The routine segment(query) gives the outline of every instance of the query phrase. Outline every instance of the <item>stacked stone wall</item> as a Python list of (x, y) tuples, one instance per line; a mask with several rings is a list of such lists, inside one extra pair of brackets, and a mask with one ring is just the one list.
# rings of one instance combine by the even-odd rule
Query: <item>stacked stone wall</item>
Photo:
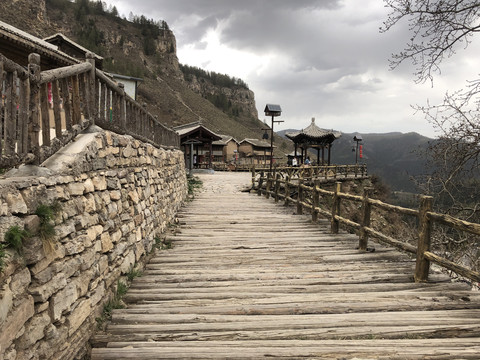
[[(89, 338), (96, 327), (96, 318), (101, 315), (104, 304), (113, 296), (119, 279), (126, 274), (152, 250), (156, 240), (174, 218), (186, 195), (187, 187), (183, 155), (181, 151), (159, 149), (129, 137), (106, 132), (81, 134), (67, 152), (56, 155), (32, 176), (10, 177), (0, 181), (0, 234), (2, 241), (5, 233), (14, 225), (27, 229), (30, 234), (25, 240), (23, 254), (18, 254), (10, 248), (0, 278), (0, 359), (76, 359), (85, 355)], [(40, 218), (34, 213), (40, 204), (59, 204), (60, 210), (54, 218), (55, 235), (53, 239), (42, 240), (40, 232)]]

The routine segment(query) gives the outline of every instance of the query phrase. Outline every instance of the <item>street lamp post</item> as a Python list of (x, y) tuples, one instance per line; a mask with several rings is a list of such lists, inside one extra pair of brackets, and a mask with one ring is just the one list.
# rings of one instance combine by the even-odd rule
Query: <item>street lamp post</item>
[(271, 104), (267, 104), (264, 111), (266, 116), (271, 116), (271, 136), (270, 157), (270, 172), (272, 172), (273, 158), (273, 139), (274, 127), (274, 123), (280, 123), (284, 121), (282, 121), (274, 120), (274, 117), (280, 116), (282, 111), (280, 105)]
[(355, 165), (359, 164), (358, 163), (358, 156), (359, 142), (361, 142), (363, 140), (361, 135), (355, 135), (353, 139), (356, 143), (355, 158)]

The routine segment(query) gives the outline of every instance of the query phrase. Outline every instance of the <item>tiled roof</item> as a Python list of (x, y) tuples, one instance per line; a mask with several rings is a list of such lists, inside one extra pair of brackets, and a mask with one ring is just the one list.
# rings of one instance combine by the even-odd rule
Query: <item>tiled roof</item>
[(328, 130), (320, 128), (315, 124), (315, 120), (313, 117), (311, 124), (306, 128), (299, 131), (291, 132), (286, 133), (285, 135), (292, 140), (298, 136), (302, 135), (307, 137), (319, 139), (327, 137), (333, 137), (335, 140), (341, 136), (341, 132), (333, 130)]
[(212, 145), (225, 145), (230, 141), (232, 140), (236, 142), (236, 141), (232, 136), (226, 135), (218, 135), (223, 139), (212, 142)]
[(265, 148), (270, 148), (271, 146), (271, 144), (265, 141), (257, 139), (249, 139), (247, 138), (242, 141), (242, 143), (247, 142), (253, 145), (253, 146)]

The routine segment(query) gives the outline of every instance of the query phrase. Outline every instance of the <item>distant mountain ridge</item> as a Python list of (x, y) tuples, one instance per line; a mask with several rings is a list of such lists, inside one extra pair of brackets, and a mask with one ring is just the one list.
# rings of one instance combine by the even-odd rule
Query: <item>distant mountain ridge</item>
[[(375, 133), (369, 134), (360, 134), (364, 140), (360, 143), (363, 148), (363, 159), (359, 159), (359, 163), (366, 163), (369, 174), (374, 174), (380, 177), (393, 191), (418, 192), (412, 177), (425, 174), (427, 171), (427, 165), (426, 160), (421, 154), (427, 149), (429, 145), (434, 139), (426, 137), (414, 132), (406, 133), (392, 132), (379, 134)], [(333, 143), (331, 162), (337, 164), (355, 164), (355, 143), (352, 138), (360, 133), (342, 133), (342, 136)], [(293, 129), (283, 130), (277, 133), (284, 137), (286, 132), (297, 131)]]

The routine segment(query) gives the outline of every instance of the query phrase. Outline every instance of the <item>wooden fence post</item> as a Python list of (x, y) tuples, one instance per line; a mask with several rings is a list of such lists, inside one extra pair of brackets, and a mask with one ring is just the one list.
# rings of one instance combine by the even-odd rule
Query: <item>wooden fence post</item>
[(284, 206), (288, 206), (289, 205), (289, 201), (288, 199), (290, 196), (289, 184), (290, 180), (290, 175), (287, 175), (285, 185), (285, 191)]
[(263, 181), (264, 176), (264, 172), (262, 170), (260, 173), (259, 183), (257, 191), (257, 195), (260, 196), (261, 196)]
[(95, 62), (94, 54), (91, 52), (87, 52), (86, 57), (87, 61), (92, 65), (92, 69), (90, 71), (86, 80), (88, 79), (88, 84), (86, 84), (88, 88), (88, 99), (89, 123), (91, 125), (95, 125), (98, 110), (95, 105), (96, 105), (96, 90), (95, 81), (96, 77)]
[(415, 277), (414, 275), (415, 282), (424, 282), (428, 281), (428, 278), (430, 261), (424, 257), (424, 252), (430, 251), (431, 231), (431, 222), (426, 213), (432, 210), (432, 202), (433, 198), (429, 196), (423, 196), (421, 200), (419, 212), (419, 229), (417, 251), (416, 264)]
[[(120, 124), (122, 131), (126, 131), (126, 101), (125, 97), (124, 84), (119, 82), (119, 86), (121, 90), (119, 101), (119, 106), (120, 106), (119, 110), (120, 120)], [(153, 131), (152, 133), (149, 135), (153, 135)]]
[(312, 205), (313, 203), (312, 216), (312, 220), (313, 222), (317, 222), (318, 220), (318, 212), (317, 208), (319, 207), (319, 193), (318, 188), (319, 184), (319, 180), (318, 179), (314, 181), (313, 188), (313, 192), (312, 194), (313, 198)]
[(19, 112), (18, 117), (20, 136), (19, 142), (18, 144), (20, 154), (26, 154), (28, 151), (28, 124), (29, 112), (30, 90), (30, 84), (28, 76), (27, 78), (21, 79), (20, 83), (19, 104)]
[(275, 201), (277, 204), (279, 200), (279, 196), (280, 180), (281, 176), (278, 172), (276, 175), (275, 182), (275, 186), (274, 191), (275, 195)]
[(303, 214), (303, 208), (302, 203), (304, 200), (304, 193), (302, 185), (303, 185), (303, 176), (301, 176), (298, 180), (298, 186), (297, 205), (297, 214), (299, 215)]
[(365, 228), (370, 226), (371, 205), (369, 202), (369, 198), (373, 189), (368, 187), (364, 189), (362, 204), (362, 219), (360, 231), (359, 244), (359, 250), (363, 251), (367, 251), (368, 241), (368, 235)]
[(253, 164), (251, 169), (252, 179), (252, 190), (256, 189), (255, 188), (255, 177), (256, 179), (255, 165)]
[(336, 234), (338, 233), (339, 229), (339, 224), (338, 220), (335, 219), (335, 216), (340, 215), (340, 199), (338, 195), (339, 192), (341, 192), (341, 182), (336, 182), (335, 187), (334, 193), (332, 201), (332, 206), (331, 229), (331, 233)]
[(35, 157), (33, 164), (38, 165), (40, 162), (40, 158), (39, 135), (40, 129), (39, 90), (38, 82), (40, 78), (40, 55), (33, 53), (28, 56), (29, 63), (28, 68), (29, 74), (31, 75), (29, 109), (28, 132), (28, 152), (32, 153)]
[(270, 195), (271, 186), (272, 178), (271, 179), (272, 173), (270, 172), (268, 172), (267, 177), (266, 188), (265, 195), (266, 199), (269, 199)]
[(52, 95), (54, 114), (55, 134), (56, 138), (61, 138), (62, 134), (61, 110), (60, 107), (60, 98), (58, 80), (54, 80), (52, 83)]

